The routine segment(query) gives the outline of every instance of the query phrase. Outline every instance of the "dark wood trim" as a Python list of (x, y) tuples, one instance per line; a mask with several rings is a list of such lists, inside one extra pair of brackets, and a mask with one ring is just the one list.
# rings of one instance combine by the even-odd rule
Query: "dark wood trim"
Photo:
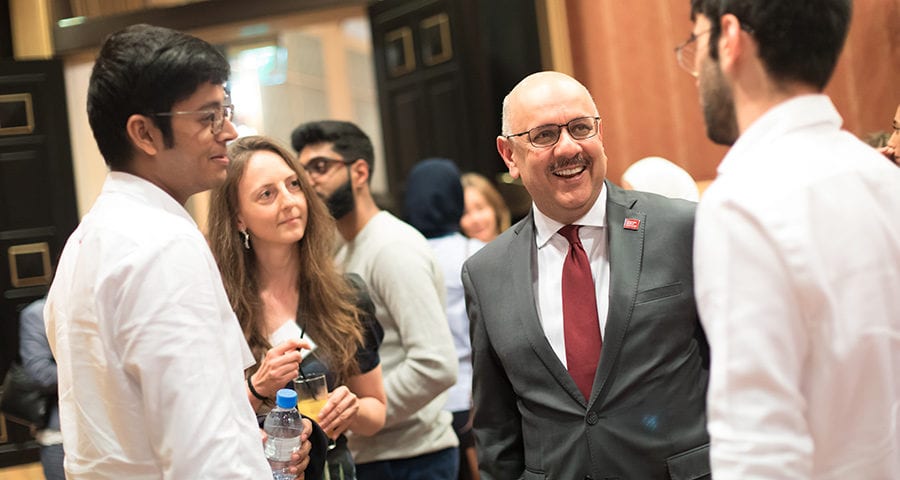
[(254, 2), (249, 9), (246, 0), (216, 0), (163, 8), (158, 8), (94, 18), (86, 18), (83, 23), (60, 28), (57, 22), (53, 27), (54, 54), (61, 55), (98, 47), (108, 35), (133, 24), (144, 23), (181, 30), (189, 30), (277, 15), (302, 13), (341, 7), (366, 5), (367, 0), (266, 0)]
[(0, 0), (0, 59), (14, 59), (13, 51), (11, 25), (11, 21), (9, 5), (9, 0)]

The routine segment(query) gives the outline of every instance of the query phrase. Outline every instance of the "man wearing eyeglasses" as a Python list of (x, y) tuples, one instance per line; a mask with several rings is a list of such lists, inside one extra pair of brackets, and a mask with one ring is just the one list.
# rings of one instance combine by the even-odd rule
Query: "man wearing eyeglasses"
[[(88, 116), (99, 150), (111, 170), (95, 203), (66, 243), (43, 311), (48, 338), (58, 365), (59, 403), (67, 479), (150, 479), (273, 478), (260, 441), (260, 432), (245, 389), (244, 370), (254, 362), (224, 290), (218, 269), (204, 238), (183, 205), (192, 195), (220, 184), (226, 177), (226, 143), (238, 136), (230, 121), (232, 110), (225, 87), (230, 64), (214, 47), (199, 39), (165, 28), (136, 25), (107, 37), (93, 68), (88, 93)], [(302, 444), (293, 458), (295, 470), (303, 472), (309, 460), (311, 424), (305, 420)]]
[(708, 135), (715, 142), (731, 146), (698, 208), (694, 259), (698, 305), (712, 352), (708, 412), (713, 476), (717, 479), (900, 479), (900, 216), (900, 170), (842, 128), (841, 116), (823, 91), (834, 70), (849, 30), (852, 6), (850, 0), (746, 0), (742, 1), (692, 0), (691, 7), (696, 53), (686, 65), (695, 74)]
[(523, 79), (503, 101), (502, 134), (497, 137), (497, 147), (512, 176), (520, 179), (534, 200), (530, 214), (468, 260), (462, 273), (471, 325), (474, 374), (474, 428), (482, 479), (635, 479), (648, 480), (709, 478), (708, 447), (704, 412), (707, 377), (706, 344), (695, 308), (691, 260), (694, 203), (623, 189), (605, 181), (606, 163), (598, 109), (586, 88), (570, 76), (555, 72), (540, 72)]
[(343, 121), (317, 121), (298, 126), (292, 134), (292, 145), (317, 192), (327, 203), (344, 242), (335, 259), (346, 271), (359, 274), (366, 282), (376, 307), (376, 316), (385, 333), (379, 352), (382, 364), (387, 402), (386, 423), (382, 430), (371, 436), (352, 436), (348, 439), (360, 480), (456, 480), (458, 469), (458, 440), (452, 428), (452, 415), (443, 409), (449, 388), (457, 382), (457, 356), (445, 310), (445, 291), (442, 270), (425, 238), (411, 226), (377, 207), (369, 189), (375, 154), (370, 139), (357, 125)]

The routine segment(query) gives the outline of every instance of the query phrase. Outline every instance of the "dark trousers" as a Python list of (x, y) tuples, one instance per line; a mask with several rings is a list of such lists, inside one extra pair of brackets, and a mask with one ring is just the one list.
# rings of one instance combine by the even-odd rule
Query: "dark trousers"
[(65, 480), (64, 465), (63, 466), (64, 456), (63, 444), (57, 444), (53, 445), (40, 447), (40, 456), (44, 475), (47, 480)]
[(457, 447), (452, 447), (440, 451), (409, 458), (379, 461), (356, 465), (357, 475), (358, 480), (456, 480), (458, 475), (459, 453)]
[(458, 480), (473, 480), (472, 470), (478, 468), (474, 465), (470, 465), (470, 461), (466, 450), (470, 448), (474, 449), (474, 441), (470, 413), (469, 409), (464, 411), (452, 412), (453, 416), (452, 425), (459, 441), (459, 471)]

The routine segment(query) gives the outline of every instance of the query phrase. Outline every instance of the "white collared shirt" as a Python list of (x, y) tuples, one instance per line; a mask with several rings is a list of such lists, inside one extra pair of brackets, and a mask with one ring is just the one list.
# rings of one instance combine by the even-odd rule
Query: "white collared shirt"
[[(537, 309), (545, 335), (554, 351), (564, 366), (567, 366), (562, 309), (562, 274), (564, 262), (569, 250), (569, 242), (561, 235), (557, 233), (564, 225), (544, 215), (537, 207), (533, 205), (537, 252), (536, 265), (532, 280)], [(609, 305), (609, 272), (608, 235), (606, 225), (606, 207), (607, 189), (604, 185), (594, 205), (585, 215), (572, 224), (583, 226), (578, 231), (579, 237), (589, 259), (595, 287), (600, 331), (604, 335)]]
[(128, 173), (110, 172), (98, 200), (66, 243), (44, 310), (48, 339), (58, 364), (59, 405), (68, 479), (253, 479), (272, 478), (263, 451), (259, 430), (246, 394), (243, 370), (255, 363), (227, 299), (215, 261), (202, 235), (184, 208), (154, 184)]
[(718, 176), (699, 204), (696, 223), (694, 257), (697, 304), (712, 353), (708, 406), (712, 475), (716, 480), (791, 479), (900, 479), (900, 169), (841, 128), (841, 118), (826, 95), (808, 95), (786, 101), (768, 111), (745, 131), (719, 166)]

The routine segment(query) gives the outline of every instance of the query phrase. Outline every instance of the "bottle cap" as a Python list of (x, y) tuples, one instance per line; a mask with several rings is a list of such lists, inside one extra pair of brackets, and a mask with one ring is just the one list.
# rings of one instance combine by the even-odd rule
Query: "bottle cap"
[(280, 389), (277, 393), (276, 400), (277, 406), (283, 408), (295, 408), (297, 404), (297, 394), (294, 390), (290, 389)]

